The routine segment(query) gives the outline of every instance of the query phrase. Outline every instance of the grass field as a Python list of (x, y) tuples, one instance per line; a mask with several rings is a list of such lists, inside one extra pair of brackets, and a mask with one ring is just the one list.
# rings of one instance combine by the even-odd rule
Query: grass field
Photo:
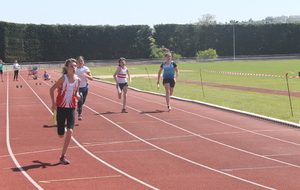
[[(190, 62), (186, 63), (177, 63), (180, 71), (179, 78), (187, 80), (200, 82), (200, 69), (203, 82), (252, 87), (287, 91), (287, 82), (285, 77), (250, 76), (248, 75), (235, 75), (207, 72), (205, 71), (216, 71), (259, 74), (276, 75), (285, 76), (287, 72), (289, 76), (297, 76), (300, 69), (300, 61), (296, 60), (280, 60), (278, 61), (255, 61), (233, 62), (224, 62), (194, 63)], [(277, 95), (222, 88), (203, 86), (204, 91), (203, 93), (201, 85), (182, 83), (178, 82), (175, 87), (174, 96), (180, 97), (188, 99), (197, 100), (222, 106), (245, 111), (251, 112), (292, 122), (299, 123), (300, 119), (300, 112), (298, 108), (300, 107), (300, 97), (291, 97), (293, 112), (293, 117), (292, 114), (288, 95)], [(139, 77), (134, 79), (130, 86), (143, 90), (164, 94), (164, 88), (156, 89), (156, 79), (152, 79)], [(131, 74), (143, 74), (147, 75), (147, 70), (149, 74), (157, 74), (160, 65), (128, 65)], [(97, 67), (91, 68), (93, 76), (113, 75), (117, 67), (117, 63), (115, 67)], [(288, 78), (288, 83), (291, 91), (299, 92), (300, 86), (300, 78)], [(113, 82), (113, 79), (103, 79), (107, 81)]]

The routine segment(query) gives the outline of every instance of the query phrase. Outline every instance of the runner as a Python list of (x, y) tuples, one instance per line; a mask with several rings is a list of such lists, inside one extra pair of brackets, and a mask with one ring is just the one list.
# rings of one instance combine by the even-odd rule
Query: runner
[(131, 78), (129, 70), (125, 65), (126, 65), (126, 60), (125, 58), (121, 58), (118, 60), (119, 64), (119, 65), (116, 71), (113, 76), (116, 82), (116, 87), (118, 90), (118, 98), (121, 99), (122, 93), (123, 91), (123, 108), (121, 112), (124, 113), (128, 113), (126, 109), (127, 92), (128, 88), (127, 77), (128, 74), (129, 81), (131, 84)]
[[(170, 101), (170, 96), (172, 96), (174, 89), (176, 81), (177, 76), (178, 78), (179, 71), (176, 63), (172, 61), (172, 54), (169, 52), (165, 54), (165, 62), (161, 64), (158, 74), (158, 78), (157, 85), (161, 84), (160, 83), (160, 79), (162, 70), (164, 70), (163, 77), (163, 84), (165, 88), (166, 94), (166, 98), (167, 108), (169, 112), (171, 110)], [(175, 73), (175, 77), (174, 75)]]
[[(60, 159), (60, 164), (67, 164), (71, 163), (66, 159), (66, 152), (68, 147), (73, 133), (73, 129), (75, 124), (75, 108), (77, 107), (77, 103), (76, 99), (79, 100), (80, 96), (78, 92), (80, 84), (80, 79), (75, 75), (77, 64), (76, 59), (68, 59), (65, 63), (63, 70), (63, 75), (50, 89), (50, 95), (52, 103), (52, 111), (57, 110), (57, 132), (60, 138), (63, 138), (65, 133), (65, 122), (67, 119), (67, 125), (66, 138), (65, 136), (62, 152)], [(57, 89), (58, 93), (55, 102), (54, 95), (54, 90)]]
[(81, 95), (81, 99), (78, 102), (78, 106), (77, 110), (78, 114), (78, 120), (82, 120), (82, 108), (88, 94), (89, 87), (88, 80), (91, 80), (92, 82), (93, 78), (90, 69), (86, 66), (84, 64), (84, 57), (82, 56), (80, 56), (76, 58), (77, 62), (77, 69), (75, 74), (81, 79), (81, 81), (79, 89), (79, 94)]

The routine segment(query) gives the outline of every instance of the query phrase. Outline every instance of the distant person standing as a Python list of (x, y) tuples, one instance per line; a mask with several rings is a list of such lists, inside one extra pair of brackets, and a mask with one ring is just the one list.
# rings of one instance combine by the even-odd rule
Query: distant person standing
[(3, 77), (3, 67), (5, 63), (0, 59), (0, 69), (1, 81), (4, 82)]
[(172, 96), (174, 89), (176, 81), (177, 76), (178, 78), (179, 71), (177, 65), (172, 59), (172, 54), (169, 52), (165, 54), (165, 62), (161, 64), (158, 74), (158, 78), (157, 85), (161, 84), (160, 83), (160, 79), (162, 70), (164, 70), (163, 77), (163, 84), (165, 88), (166, 94), (166, 100), (168, 111), (172, 110), (171, 109), (170, 102), (170, 96)]
[(125, 58), (121, 58), (118, 60), (119, 64), (119, 65), (116, 71), (113, 76), (116, 82), (116, 87), (118, 90), (118, 98), (121, 99), (122, 93), (123, 91), (123, 108), (121, 112), (123, 113), (127, 113), (126, 108), (127, 95), (128, 85), (127, 80), (127, 76), (128, 74), (129, 82), (131, 82), (131, 77), (129, 71), (129, 70), (126, 66), (126, 60)]
[(76, 58), (77, 62), (77, 69), (75, 74), (81, 79), (81, 82), (79, 88), (79, 93), (81, 97), (81, 98), (78, 102), (77, 113), (78, 111), (78, 120), (82, 120), (82, 108), (85, 102), (86, 98), (88, 94), (89, 85), (88, 80), (91, 80), (92, 82), (93, 78), (90, 69), (86, 66), (84, 64), (84, 57), (82, 56), (80, 56)]
[(12, 81), (18, 81), (18, 78), (20, 65), (19, 65), (17, 60), (15, 60), (13, 65), (14, 75), (14, 80)]

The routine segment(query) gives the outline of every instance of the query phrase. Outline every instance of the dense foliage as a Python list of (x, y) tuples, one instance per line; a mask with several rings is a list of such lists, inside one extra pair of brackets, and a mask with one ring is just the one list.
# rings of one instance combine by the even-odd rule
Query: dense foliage
[(214, 59), (218, 57), (216, 50), (209, 48), (208, 50), (200, 51), (196, 52), (196, 57), (202, 59)]
[(161, 46), (163, 45), (185, 57), (194, 57), (196, 52), (206, 50), (210, 48), (215, 49), (218, 53), (219, 56), (233, 56), (233, 39), (235, 36), (235, 45), (236, 55), (255, 55), (278, 54), (291, 54), (300, 52), (300, 24), (275, 24), (253, 25), (249, 24), (211, 25), (182, 25), (171, 24), (167, 25), (154, 25), (155, 32), (153, 36), (157, 45)]
[(122, 57), (130, 58), (132, 59), (137, 58), (160, 57), (159, 49), (167, 48), (180, 57), (195, 57), (197, 52), (212, 49), (216, 50), (219, 56), (233, 56), (233, 40), (235, 36), (235, 55), (255, 55), (278, 54), (288, 54), (299, 53), (300, 49), (300, 24), (269, 24), (255, 25), (251, 24), (205, 25), (197, 25), (189, 24), (183, 25), (173, 24), (155, 25), (153, 30), (148, 25), (116, 26), (93, 26), (71, 25), (45, 25), (23, 24), (0, 22), (0, 58), (7, 62), (12, 62), (16, 59), (22, 62), (29, 61), (41, 61), (64, 60), (70, 57), (76, 57), (81, 54), (88, 60), (115, 59)]
[(0, 22), (0, 55), (4, 61), (11, 62), (15, 59), (22, 61), (41, 61), (64, 60), (70, 57), (75, 57), (82, 55), (87, 59), (91, 60), (108, 59), (116, 59), (120, 57), (133, 58), (140, 58), (149, 57), (150, 53), (150, 43), (149, 36), (151, 36), (151, 28), (146, 25), (124, 26), (92, 26), (70, 25), (41, 25), (8, 23)]

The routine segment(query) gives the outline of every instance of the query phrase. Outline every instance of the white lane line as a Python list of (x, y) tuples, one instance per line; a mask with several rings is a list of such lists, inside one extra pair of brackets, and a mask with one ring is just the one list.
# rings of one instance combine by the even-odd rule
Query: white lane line
[[(82, 150), (83, 150), (91, 156), (93, 157), (97, 160), (109, 167), (120, 173), (121, 173), (129, 178), (146, 186), (152, 189), (158, 190), (158, 188), (151, 186), (151, 185), (144, 182), (126, 173), (111, 165), (99, 158), (95, 155), (82, 146), (73, 136), (72, 139)], [(25, 81), (26, 83), (32, 91), (43, 104), (48, 110), (51, 114), (53, 114), (50, 108), (48, 108), (46, 104), (44, 102), (33, 89), (29, 86), (27, 82)], [(46, 83), (48, 86), (52, 86), (50, 84)]]
[[(210, 167), (193, 161), (173, 153), (157, 146), (143, 139), (127, 130), (116, 123), (109, 119), (103, 115), (100, 114), (99, 116), (111, 123), (120, 129), (134, 137), (147, 144), (155, 148), (173, 156), (188, 162), (199, 166), (218, 173), (225, 175), (238, 180), (243, 181), (250, 184), (268, 189), (275, 189), (273, 188), (244, 179), (227, 173), (221, 171)], [(153, 118), (168, 124), (177, 128), (181, 129), (181, 128), (155, 117), (148, 114), (144, 114), (146, 115)], [(88, 92), (93, 94), (95, 94), (94, 95), (110, 101), (119, 103), (113, 100), (102, 96), (92, 92)], [(84, 106), (86, 107), (95, 113), (99, 113), (94, 110), (86, 105)], [(130, 107), (132, 109), (136, 111), (140, 112), (140, 111), (134, 108)], [(198, 134), (192, 133), (193, 134), (196, 136), (200, 136)], [(206, 139), (212, 141), (211, 139), (205, 138)], [(185, 130), (183, 130), (187, 132), (189, 131)], [(220, 143), (216, 141), (219, 145)], [(223, 146), (229, 146), (227, 145), (223, 144), (225, 145)]]
[(148, 184), (134, 177), (119, 169), (111, 165), (98, 157), (92, 153), (84, 147), (73, 137), (72, 136), (72, 140), (83, 150), (91, 156), (100, 162), (111, 168), (120, 173), (135, 181), (140, 183), (152, 189), (158, 190), (159, 189), (155, 187), (150, 185), (151, 184)]
[[(30, 176), (21, 166), (17, 160), (14, 154), (13, 153), (10, 143), (10, 125), (9, 108), (9, 77), (8, 79), (9, 74), (7, 71), (7, 88), (6, 109), (6, 142), (8, 151), (10, 156), (17, 167), (21, 172), (37, 189), (42, 190), (43, 188), (33, 180)], [(20, 77), (24, 80), (21, 76), (20, 74)]]
[(273, 157), (284, 156), (299, 156), (300, 153), (296, 153), (294, 154), (280, 154), (266, 155), (263, 156)]
[(246, 168), (241, 168), (227, 169), (221, 169), (221, 171), (230, 171), (245, 170), (253, 170), (268, 169), (272, 169), (281, 168), (292, 167), (290, 166), (273, 166), (271, 167), (260, 167)]
[[(124, 141), (106, 142), (95, 142), (83, 143), (81, 144), (85, 146), (84, 147), (104, 146), (106, 145), (115, 144), (131, 143), (138, 142), (142, 142), (138, 140), (127, 140), (129, 141)], [(54, 151), (61, 150), (61, 148), (54, 148), (56, 149), (51, 149), (41, 150), (26, 152), (21, 153), (17, 153), (13, 154), (16, 156), (19, 155), (36, 154), (36, 153), (49, 152)], [(173, 136), (157, 138), (153, 138), (145, 139), (150, 141), (155, 140), (159, 140), (163, 139), (163, 140), (167, 139), (182, 138), (192, 137), (195, 135), (189, 135), (185, 136)], [(76, 148), (80, 148), (81, 147), (75, 146), (69, 146), (68, 149)], [(0, 158), (9, 157), (11, 156), (9, 155), (1, 155)]]
[(156, 149), (138, 149), (136, 150), (122, 150), (108, 151), (94, 151), (94, 153), (112, 153), (127, 152), (138, 152), (151, 151), (158, 150)]
[[(274, 137), (249, 130), (236, 126), (217, 120), (216, 119), (201, 115), (191, 112), (181, 109), (174, 107), (171, 109), (176, 109), (183, 112), (203, 118), (209, 120), (225, 125), (247, 132), (251, 133), (268, 138), (275, 140), (298, 146), (300, 146), (300, 144), (289, 141), (288, 141)], [(233, 111), (230, 109), (224, 109), (224, 107), (216, 106), (217, 105), (208, 104), (196, 101), (193, 101), (176, 97), (174, 99), (187, 102), (194, 103), (206, 106), (210, 106), (210, 107), (227, 111)], [(139, 97), (131, 95), (131, 97), (145, 101), (157, 104), (162, 105), (164, 106), (165, 104), (160, 103)], [(131, 87), (131, 89), (135, 91), (140, 92), (151, 94), (153, 95), (164, 96), (164, 95), (156, 93), (145, 91), (139, 90)], [(276, 123), (285, 123), (283, 122), (278, 122), (275, 118), (275, 121), (268, 117), (264, 118), (266, 119)], [(114, 84), (112, 83), (103, 81), (99, 81), (108, 84)], [(241, 112), (237, 112), (240, 110), (235, 110), (234, 113), (241, 113)], [(261, 116), (260, 117), (256, 117), (260, 119), (265, 119)], [(110, 89), (104, 88), (102, 88), (108, 90), (112, 91)], [(286, 122), (286, 124), (289, 124), (291, 122)], [(244, 112), (242, 112), (242, 114), (244, 114)], [(98, 87), (100, 86), (95, 85)], [(251, 116), (250, 112), (248, 115), (250, 114)]]
[[(172, 109), (181, 111), (198, 117), (212, 121), (216, 122), (217, 123), (225, 125), (233, 128), (238, 129), (242, 131), (254, 134), (268, 138), (279, 141), (294, 145), (299, 146), (300, 146), (300, 144), (299, 143), (295, 143), (290, 141), (288, 141), (274, 137), (267, 135), (263, 134), (253, 131), (242, 128), (234, 125), (223, 122), (216, 119), (201, 115), (188, 111), (179, 108), (173, 107), (172, 108)], [(140, 99), (144, 101), (149, 101), (147, 102), (155, 103), (161, 105), (161, 104), (154, 101), (148, 100), (149, 99), (144, 99), (140, 97), (135, 96), (131, 96), (131, 97), (135, 97), (136, 99)], [(298, 129), (293, 129), (296, 130)]]
[[(146, 115), (152, 118), (167, 124), (190, 134), (220, 145), (236, 150), (252, 155), (270, 160), (287, 165), (295, 167), (300, 168), (300, 166), (278, 160), (271, 158), (269, 158), (263, 155), (261, 155), (248, 151), (229, 145), (220, 142), (203, 136), (180, 127), (174, 124), (170, 123), (166, 121), (146, 113), (143, 115)], [(289, 143), (288, 142), (290, 141), (287, 141), (280, 139), (275, 138), (265, 135), (253, 132), (253, 131), (246, 130), (230, 124), (213, 119), (208, 117), (202, 116), (198, 114), (187, 111), (181, 109), (175, 108), (183, 112), (198, 116), (199, 117), (205, 118), (212, 121), (220, 123), (226, 125), (246, 131), (252, 133), (266, 137), (273, 139)], [(90, 93), (102, 98), (120, 104), (122, 103), (116, 102), (116, 101), (97, 94), (92, 92), (90, 92)], [(141, 112), (141, 111), (129, 106), (126, 106), (129, 108), (137, 112)], [(299, 144), (294, 143), (290, 142), (290, 144), (292, 144), (300, 146)], [(146, 99), (140, 98), (137, 99), (145, 100), (146, 102)]]
[[(208, 169), (210, 169), (219, 173), (221, 173), (240, 180), (253, 184), (269, 189), (273, 189), (272, 188), (264, 186), (260, 184), (255, 183), (241, 178), (234, 176), (231, 175), (214, 169), (200, 164), (186, 159), (180, 156), (174, 154), (158, 147), (156, 147), (163, 151), (167, 152), (172, 155), (185, 160), (195, 164), (198, 165), (199, 165)], [(77, 145), (81, 146), (84, 150), (84, 147), (83, 147), (73, 138), (72, 138)], [(87, 152), (91, 154), (91, 156), (95, 157), (96, 159), (100, 159), (94, 155), (89, 152)], [(150, 143), (146, 141), (145, 141), (142, 139), (142, 141), (148, 144)], [(145, 114), (152, 117), (154, 117), (148, 114)], [(111, 121), (114, 125), (118, 125), (116, 124)], [(102, 115), (99, 116), (103, 117)], [(133, 134), (132, 134), (132, 135), (136, 136)], [(129, 130), (128, 132), (130, 133)], [(118, 103), (117, 101), (116, 103)], [(136, 110), (135, 108), (134, 110)], [(95, 113), (97, 113), (96, 111)], [(155, 146), (154, 144), (153, 146)]]

